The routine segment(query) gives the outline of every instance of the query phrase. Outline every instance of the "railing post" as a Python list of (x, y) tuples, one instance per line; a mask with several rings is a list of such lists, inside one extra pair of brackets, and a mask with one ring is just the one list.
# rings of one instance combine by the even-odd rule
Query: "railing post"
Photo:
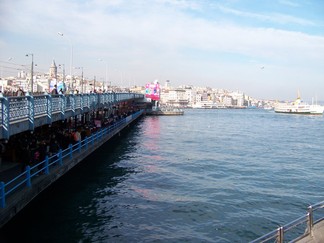
[(88, 149), (88, 145), (89, 141), (88, 137), (85, 137), (84, 142), (85, 140), (86, 149)]
[(61, 166), (63, 164), (62, 157), (62, 149), (60, 149), (59, 152), (59, 165)]
[(30, 167), (28, 164), (26, 167), (26, 175), (27, 179), (26, 177), (27, 181), (26, 180), (27, 184), (27, 187), (31, 187), (31, 175), (30, 170), (31, 172)]
[(52, 122), (52, 115), (53, 105), (52, 96), (50, 95), (45, 95), (47, 103), (47, 109), (46, 111), (47, 115), (46, 113), (47, 119), (47, 124), (51, 124)]
[(60, 95), (59, 98), (61, 102), (60, 103), (60, 112), (61, 120), (64, 120), (65, 116), (66, 99), (65, 95)]
[(80, 153), (81, 151), (81, 140), (79, 140), (78, 145), (78, 149)]
[(5, 199), (5, 183), (1, 181), (0, 184), (0, 188), (1, 204), (1, 208), (4, 208), (6, 206)]
[(47, 155), (45, 158), (45, 174), (47, 174), (48, 176), (49, 172), (49, 161), (48, 163), (49, 159)]
[(312, 235), (313, 221), (313, 210), (312, 206), (309, 206), (308, 209), (307, 219), (308, 229), (309, 234)]
[(29, 129), (29, 130), (33, 131), (35, 127), (34, 120), (35, 113), (34, 106), (34, 97), (29, 95), (27, 95), (27, 102), (29, 111), (28, 115)]
[(10, 135), (10, 107), (8, 98), (4, 97), (1, 97), (2, 105), (1, 109), (2, 115), (2, 121), (1, 119), (2, 125), (2, 131), (4, 138), (9, 139)]
[(276, 242), (279, 243), (283, 243), (284, 241), (284, 229), (282, 226), (278, 228), (277, 234), (277, 238)]
[(72, 160), (73, 155), (72, 157), (72, 144), (69, 144), (69, 149), (70, 157)]

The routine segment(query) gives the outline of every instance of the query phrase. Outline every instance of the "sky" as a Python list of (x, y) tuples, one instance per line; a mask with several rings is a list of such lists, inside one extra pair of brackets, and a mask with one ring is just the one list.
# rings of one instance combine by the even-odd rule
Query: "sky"
[(168, 79), (173, 87), (181, 85), (192, 85), (202, 87), (222, 88), (234, 91), (241, 91), (255, 98), (264, 99), (293, 100), (299, 91), (303, 99), (309, 101), (313, 98), (324, 101), (324, 1), (320, 0), (72, 0), (68, 1), (60, 0), (51, 1), (33, 0), (0, 0), (0, 57), (1, 75), (15, 75), (20, 69), (29, 71), (32, 57), (25, 55), (32, 53), (35, 65), (34, 72), (48, 72), (53, 59), (57, 65), (64, 63), (66, 74), (81, 75), (82, 66), (85, 78), (108, 82), (112, 85), (128, 86), (133, 85), (143, 86), (147, 83), (157, 80), (163, 85)]

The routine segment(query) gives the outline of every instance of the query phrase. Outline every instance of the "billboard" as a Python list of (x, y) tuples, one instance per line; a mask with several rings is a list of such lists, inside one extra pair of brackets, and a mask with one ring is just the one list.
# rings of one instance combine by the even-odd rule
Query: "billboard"
[(150, 83), (146, 84), (145, 95), (146, 98), (151, 98), (153, 100), (160, 100), (160, 84), (157, 82), (153, 83)]
[(48, 92), (52, 92), (53, 88), (54, 90), (54, 85), (57, 84), (57, 91), (60, 92), (58, 91), (62, 88), (63, 91), (65, 91), (65, 84), (61, 81), (57, 81), (54, 79), (50, 81), (50, 91)]

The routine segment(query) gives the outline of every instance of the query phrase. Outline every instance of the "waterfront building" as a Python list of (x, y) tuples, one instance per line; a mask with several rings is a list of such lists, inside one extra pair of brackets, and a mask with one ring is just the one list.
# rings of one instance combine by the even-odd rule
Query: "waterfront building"
[(18, 73), (17, 78), (20, 79), (26, 79), (26, 72), (24, 70), (20, 70)]
[(208, 94), (205, 90), (201, 95), (201, 102), (208, 102), (209, 101)]
[(187, 99), (188, 103), (188, 107), (192, 107), (192, 106), (194, 103), (196, 95), (196, 90), (192, 89), (192, 87), (187, 87), (189, 88), (185, 89), (185, 98)]
[(202, 93), (198, 91), (195, 96), (195, 101), (193, 105), (201, 102), (202, 100)]
[[(136, 93), (140, 93), (145, 94), (145, 90), (144, 86), (135, 86), (130, 88), (130, 92)], [(111, 89), (111, 86), (110, 87)]]
[(229, 107), (233, 106), (233, 97), (227, 94), (222, 97), (222, 103), (225, 105), (223, 106)]
[(245, 106), (245, 102), (244, 93), (237, 91), (236, 92), (232, 92), (230, 95), (232, 96), (232, 105), (236, 106), (241, 107)]
[(222, 89), (203, 88), (199, 87), (186, 86), (182, 86), (178, 88), (174, 88), (170, 87), (162, 89), (161, 96), (161, 104), (172, 106), (183, 107), (203, 108), (236, 107), (244, 107), (249, 104), (248, 97), (242, 92), (238, 91), (232, 92)]
[(162, 90), (161, 95), (161, 104), (163, 104), (178, 107), (187, 107), (188, 105), (188, 100), (186, 96), (186, 91), (183, 89), (172, 89), (168, 90)]

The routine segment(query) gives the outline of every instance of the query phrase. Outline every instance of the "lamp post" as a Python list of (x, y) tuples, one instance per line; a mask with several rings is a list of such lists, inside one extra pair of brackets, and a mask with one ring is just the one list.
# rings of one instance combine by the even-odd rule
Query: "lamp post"
[(96, 77), (95, 75), (94, 77), (94, 86), (93, 91), (95, 94), (96, 89), (95, 89)]
[[(73, 58), (73, 47), (71, 39), (65, 36), (68, 40), (70, 44), (71, 48), (70, 59), (70, 76), (71, 82), (73, 82), (72, 78), (72, 74)], [(64, 37), (64, 34), (60, 32), (58, 32), (58, 36), (59, 35), (62, 37)]]
[(33, 58), (33, 54), (31, 53), (27, 54), (26, 53), (26, 57), (31, 56), (32, 57), (31, 70), (31, 95), (33, 95), (33, 65), (34, 67)]
[(123, 74), (121, 70), (120, 72), (120, 88), (122, 91), (123, 78)]
[(83, 67), (75, 67), (75, 69), (81, 69), (82, 71), (81, 85), (81, 92), (83, 95)]
[(103, 61), (105, 64), (105, 84), (107, 88), (108, 89), (107, 85), (108, 87), (108, 73), (107, 75), (108, 70), (108, 66), (107, 62), (102, 59), (99, 59), (99, 61)]

